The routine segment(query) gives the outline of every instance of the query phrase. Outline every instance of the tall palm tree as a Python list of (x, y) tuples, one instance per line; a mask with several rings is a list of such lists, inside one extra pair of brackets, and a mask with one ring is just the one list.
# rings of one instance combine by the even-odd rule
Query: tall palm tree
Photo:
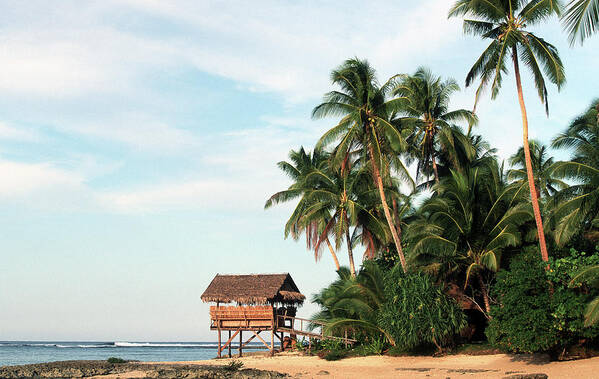
[(436, 184), (440, 181), (437, 165), (437, 159), (439, 146), (437, 136), (441, 130), (450, 129), (452, 123), (458, 121), (466, 121), (470, 126), (477, 125), (478, 119), (471, 111), (463, 109), (449, 111), (448, 107), (451, 95), (460, 89), (454, 79), (441, 80), (441, 77), (434, 76), (430, 70), (420, 67), (413, 76), (403, 76), (392, 94), (409, 99), (401, 111), (406, 115), (397, 120), (411, 130), (411, 134), (408, 138), (408, 143), (413, 149), (413, 155), (418, 161), (417, 173), (433, 171)]
[(566, 30), (569, 34), (569, 41), (572, 46), (578, 38), (581, 43), (599, 29), (599, 0), (573, 0), (568, 3), (565, 13), (562, 18), (563, 23)]
[(569, 241), (571, 237), (582, 231), (591, 234), (596, 234), (599, 229), (599, 100), (595, 100), (589, 109), (571, 123), (566, 131), (558, 135), (554, 140), (552, 146), (558, 148), (570, 148), (574, 149), (571, 161), (556, 162), (553, 175), (574, 181), (572, 185), (558, 192), (554, 199), (556, 203), (553, 213), (553, 217), (556, 221), (555, 239), (557, 244), (562, 246)]
[(332, 161), (333, 167), (341, 167), (351, 154), (356, 151), (365, 158), (362, 160), (369, 163), (375, 185), (378, 190), (383, 211), (404, 271), (408, 271), (397, 227), (393, 222), (384, 188), (383, 180), (388, 180), (394, 165), (402, 164), (396, 157), (398, 152), (404, 151), (407, 145), (404, 136), (388, 121), (406, 100), (402, 98), (388, 98), (395, 86), (396, 76), (390, 79), (382, 85), (378, 83), (375, 71), (367, 61), (354, 58), (346, 61), (331, 73), (332, 83), (338, 86), (340, 90), (334, 90), (325, 94), (323, 103), (314, 108), (312, 114), (313, 118), (321, 118), (329, 116), (341, 116), (339, 123), (325, 133), (317, 143), (317, 148), (323, 147), (333, 142), (339, 141), (333, 152)]
[[(531, 152), (531, 158), (533, 173), (535, 180), (535, 191), (538, 197), (549, 198), (560, 190), (566, 188), (567, 184), (553, 175), (554, 161), (553, 157), (548, 157), (547, 147), (535, 140), (530, 140), (529, 145)], [(508, 179), (516, 182), (523, 186), (528, 187), (527, 176), (525, 162), (524, 150), (521, 146), (515, 155), (510, 157), (509, 162), (513, 168), (508, 171)]]
[(306, 201), (309, 206), (303, 211), (302, 224), (311, 224), (314, 218), (316, 222), (320, 222), (323, 213), (332, 215), (321, 232), (315, 247), (318, 251), (320, 243), (328, 240), (329, 235), (333, 236), (337, 250), (344, 238), (347, 246), (351, 275), (355, 277), (356, 273), (353, 254), (353, 242), (351, 236), (351, 228), (358, 224), (358, 216), (362, 215), (361, 221), (363, 227), (386, 241), (386, 227), (360, 200), (364, 198), (363, 192), (371, 192), (370, 188), (364, 186), (364, 179), (368, 172), (365, 168), (355, 170), (348, 169), (346, 173), (336, 172), (334, 173), (319, 169), (315, 169), (306, 176), (306, 181), (311, 190), (306, 192)]
[[(324, 245), (318, 243), (320, 236), (331, 215), (324, 211), (317, 216), (313, 215), (310, 222), (306, 224), (303, 220), (303, 216), (310, 205), (306, 197), (306, 193), (312, 189), (306, 181), (306, 177), (315, 170), (328, 168), (328, 154), (322, 152), (316, 149), (313, 153), (306, 152), (302, 146), (298, 151), (291, 150), (289, 156), (290, 162), (282, 161), (278, 163), (278, 167), (294, 181), (288, 189), (276, 193), (269, 198), (265, 204), (265, 209), (269, 208), (273, 205), (278, 203), (291, 201), (300, 198), (300, 199), (293, 212), (285, 225), (285, 239), (290, 235), (296, 240), (305, 232), (307, 248), (314, 251), (315, 260), (317, 261), (321, 258), (322, 252), (320, 247)], [(339, 263), (335, 250), (327, 237), (324, 241), (328, 247), (337, 270), (341, 269)]]
[(546, 262), (548, 258), (542, 219), (537, 198), (536, 198), (532, 165), (528, 140), (528, 122), (520, 75), (520, 60), (531, 71), (541, 102), (545, 104), (548, 113), (548, 93), (545, 82), (545, 76), (560, 89), (565, 80), (563, 66), (556, 47), (524, 28), (541, 23), (551, 16), (561, 14), (561, 4), (559, 0), (532, 0), (528, 1), (518, 0), (458, 0), (449, 12), (449, 18), (462, 16), (476, 18), (464, 20), (464, 31), (492, 41), (474, 64), (466, 78), (467, 87), (478, 77), (481, 81), (476, 94), (477, 101), (481, 91), (490, 81), (492, 98), (496, 97), (501, 86), (503, 74), (507, 71), (506, 56), (511, 54), (523, 124), (523, 141), (526, 170), (537, 230), (542, 259)]
[(502, 252), (508, 247), (517, 245), (522, 239), (520, 226), (532, 218), (528, 204), (519, 201), (517, 192), (507, 185), (503, 179), (500, 167), (495, 160), (490, 166), (472, 168), (464, 174), (452, 171), (451, 176), (444, 178), (436, 187), (436, 194), (424, 202), (419, 211), (422, 217), (409, 225), (408, 232), (411, 249), (410, 260), (426, 272), (437, 274), (447, 281), (462, 282), (464, 288), (470, 287), (472, 278), (477, 279), (487, 315), (490, 310), (488, 290), (484, 279), (485, 273), (494, 272), (499, 268)]

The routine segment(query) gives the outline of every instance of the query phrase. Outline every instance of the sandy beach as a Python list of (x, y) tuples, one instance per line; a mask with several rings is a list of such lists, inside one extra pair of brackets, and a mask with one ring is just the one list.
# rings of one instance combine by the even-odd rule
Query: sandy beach
[[(375, 356), (351, 358), (330, 362), (314, 356), (302, 356), (289, 354), (272, 357), (245, 357), (238, 359), (244, 363), (244, 368), (251, 368), (281, 372), (296, 378), (388, 378), (392, 377), (421, 378), (501, 378), (525, 374), (542, 373), (547, 374), (549, 378), (597, 378), (599, 374), (599, 357), (572, 361), (552, 362), (542, 356), (496, 354), (492, 355), (452, 355), (441, 357), (416, 356), (402, 357)], [(232, 360), (230, 359), (190, 362), (170, 362), (170, 364), (226, 365)]]

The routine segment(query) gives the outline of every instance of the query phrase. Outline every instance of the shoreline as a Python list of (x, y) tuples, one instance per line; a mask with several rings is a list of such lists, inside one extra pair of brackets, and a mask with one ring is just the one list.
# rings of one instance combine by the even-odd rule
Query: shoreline
[[(196, 361), (172, 362), (133, 362), (122, 364), (109, 364), (104, 361), (69, 361), (17, 366), (8, 366), (0, 367), (0, 377), (25, 377), (34, 375), (53, 376), (107, 378), (181, 377), (242, 378), (279, 378), (287, 376), (294, 378), (381, 378), (394, 377), (417, 378), (463, 378), (467, 377), (504, 378), (558, 378), (565, 377), (588, 378), (596, 377), (599, 364), (599, 357), (568, 361), (549, 361), (546, 356), (536, 355), (513, 355), (507, 354), (473, 355), (458, 354), (440, 357), (422, 356), (404, 356), (400, 357), (380, 356), (355, 357), (334, 361), (327, 361), (316, 356), (305, 356), (298, 353), (281, 353), (273, 357), (263, 356), (250, 356), (239, 358), (226, 358)], [(236, 370), (230, 370), (226, 367), (232, 362), (240, 362), (244, 365)]]

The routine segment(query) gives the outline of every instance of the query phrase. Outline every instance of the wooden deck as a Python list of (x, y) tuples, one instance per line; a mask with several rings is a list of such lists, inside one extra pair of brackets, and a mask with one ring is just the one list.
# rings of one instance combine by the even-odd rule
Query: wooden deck
[[(312, 340), (337, 340), (347, 345), (352, 345), (357, 341), (348, 337), (346, 330), (343, 337), (324, 334), (324, 323), (292, 316), (277, 314), (282, 312), (270, 305), (260, 306), (218, 306), (210, 306), (211, 330), (218, 330), (218, 357), (228, 347), (228, 356), (231, 356), (231, 345), (234, 338), (239, 334), (239, 355), (241, 356), (243, 347), (250, 343), (254, 338), (258, 338), (271, 353), (275, 353), (274, 342), (275, 335), (281, 343), (281, 350), (284, 350), (286, 341), (284, 334), (286, 333), (293, 337), (300, 336), (307, 337), (311, 348)], [(270, 344), (259, 335), (264, 331), (271, 331)], [(221, 345), (221, 331), (228, 332), (228, 339), (225, 344)], [(250, 338), (243, 343), (243, 331), (252, 333)]]

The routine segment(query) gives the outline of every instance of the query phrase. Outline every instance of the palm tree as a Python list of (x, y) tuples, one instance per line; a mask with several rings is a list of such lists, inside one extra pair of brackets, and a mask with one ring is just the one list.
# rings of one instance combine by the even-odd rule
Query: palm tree
[[(599, 285), (599, 265), (592, 265), (581, 270), (572, 280), (572, 282), (580, 282), (586, 279), (590, 284)], [(588, 303), (585, 313), (585, 326), (590, 326), (595, 324), (599, 322), (599, 296), (597, 296)]]
[(528, 204), (519, 202), (518, 193), (505, 183), (499, 166), (496, 161), (489, 166), (472, 168), (464, 174), (452, 171), (451, 176), (444, 178), (436, 187), (436, 193), (422, 205), (419, 211), (422, 216), (408, 227), (409, 240), (411, 244), (410, 260), (426, 272), (439, 275), (446, 281), (463, 282), (464, 290), (471, 285), (471, 277), (477, 279), (487, 315), (490, 310), (490, 303), (487, 286), (484, 280), (485, 273), (496, 272), (500, 266), (501, 254), (506, 248), (517, 245), (521, 240), (520, 226), (532, 218)]
[(478, 77), (480, 81), (476, 96), (477, 101), (481, 91), (491, 82), (491, 95), (494, 99), (501, 88), (503, 73), (507, 72), (506, 55), (511, 54), (523, 124), (523, 140), (525, 164), (541, 253), (543, 261), (548, 261), (548, 257), (542, 220), (537, 198), (536, 198), (532, 165), (528, 140), (528, 121), (521, 83), (519, 63), (520, 59), (531, 71), (541, 102), (545, 104), (548, 113), (548, 94), (543, 74), (560, 89), (565, 80), (564, 69), (556, 47), (524, 28), (538, 24), (553, 15), (561, 15), (561, 5), (559, 0), (534, 0), (526, 1), (504, 0), (458, 0), (449, 12), (449, 17), (466, 16), (476, 18), (475, 20), (468, 19), (464, 20), (464, 32), (493, 40), (475, 63), (467, 75), (466, 86), (468, 86)]
[(420, 67), (413, 76), (404, 76), (392, 94), (409, 99), (402, 110), (405, 115), (397, 120), (411, 130), (411, 134), (408, 138), (408, 143), (414, 150), (412, 155), (418, 160), (417, 173), (433, 171), (436, 184), (440, 181), (437, 165), (438, 150), (447, 146), (439, 147), (437, 136), (440, 130), (445, 130), (451, 128), (451, 123), (457, 121), (465, 121), (471, 126), (476, 125), (478, 118), (470, 111), (463, 109), (448, 111), (450, 97), (455, 91), (459, 91), (459, 87), (453, 78), (442, 81), (440, 77), (436, 77), (428, 69)]
[(370, 166), (375, 186), (378, 190), (383, 211), (404, 271), (408, 270), (406, 264), (397, 227), (393, 222), (384, 188), (383, 180), (389, 180), (391, 169), (405, 169), (397, 166), (401, 164), (396, 154), (405, 150), (407, 145), (404, 137), (389, 121), (406, 99), (398, 98), (388, 99), (389, 95), (395, 86), (395, 76), (382, 85), (377, 82), (375, 71), (367, 61), (354, 58), (346, 61), (331, 73), (331, 81), (340, 88), (325, 94), (323, 103), (314, 108), (312, 118), (321, 118), (329, 116), (341, 116), (339, 123), (325, 133), (317, 143), (317, 148), (323, 147), (335, 141), (339, 141), (333, 152), (332, 161), (333, 167), (341, 167), (354, 152), (358, 152)]
[[(535, 140), (530, 140), (529, 145), (531, 152), (531, 159), (533, 171), (533, 175), (535, 179), (535, 191), (538, 197), (549, 198), (560, 190), (565, 188), (569, 185), (559, 179), (553, 176), (554, 161), (553, 157), (548, 157), (547, 147)], [(528, 187), (527, 176), (525, 165), (524, 149), (521, 147), (509, 160), (510, 165), (515, 168), (508, 171), (508, 179), (516, 182), (523, 186)]]
[[(328, 155), (318, 150), (311, 153), (305, 151), (302, 146), (298, 151), (291, 150), (289, 154), (289, 158), (291, 162), (283, 161), (278, 163), (279, 168), (293, 180), (293, 184), (288, 189), (276, 193), (269, 198), (265, 205), (265, 209), (269, 208), (273, 205), (278, 203), (291, 201), (301, 197), (292, 214), (285, 225), (285, 239), (290, 235), (296, 240), (305, 232), (306, 238), (307, 248), (314, 251), (315, 260), (317, 261), (321, 258), (322, 252), (320, 248), (322, 244), (317, 243), (326, 223), (331, 219), (331, 215), (324, 211), (317, 217), (313, 215), (309, 224), (304, 223), (302, 218), (310, 204), (308, 202), (306, 198), (306, 193), (312, 189), (306, 184), (306, 176), (315, 170), (328, 167)], [(328, 238), (325, 240), (334, 262), (337, 270), (340, 269), (338, 258)]]
[(552, 146), (558, 148), (572, 148), (574, 152), (571, 161), (557, 162), (553, 172), (557, 177), (573, 180), (574, 184), (558, 192), (554, 198), (555, 206), (552, 217), (556, 220), (555, 240), (558, 245), (562, 246), (569, 241), (571, 237), (582, 231), (592, 236), (599, 228), (599, 100), (595, 100), (589, 109), (571, 123), (566, 131), (560, 134), (554, 139)]
[(578, 38), (581, 43), (592, 34), (596, 32), (599, 27), (599, 0), (573, 0), (568, 3), (566, 11), (562, 18), (563, 23), (566, 30), (569, 34), (569, 41), (572, 46)]
[(357, 276), (353, 278), (343, 267), (338, 273), (338, 279), (312, 298), (312, 302), (320, 306), (320, 311), (313, 316), (313, 320), (326, 323), (324, 333), (328, 335), (350, 329), (369, 335), (383, 335), (390, 343), (394, 344), (393, 338), (384, 330), (380, 328), (377, 318), (379, 310), (385, 301), (383, 273), (374, 261), (366, 260)]
[(353, 254), (353, 242), (351, 236), (351, 228), (356, 226), (360, 218), (362, 228), (381, 239), (386, 240), (386, 227), (360, 200), (364, 200), (364, 192), (371, 192), (371, 188), (364, 186), (365, 178), (368, 172), (365, 168), (354, 170), (348, 167), (345, 173), (338, 172), (334, 173), (319, 169), (315, 169), (306, 176), (306, 184), (310, 188), (305, 195), (306, 203), (310, 205), (305, 209), (301, 218), (301, 223), (308, 225), (322, 220), (322, 214), (330, 214), (331, 216), (319, 235), (315, 249), (317, 250), (322, 242), (328, 240), (329, 235), (333, 235), (337, 250), (344, 238), (347, 246), (351, 275), (355, 277), (356, 273)]

